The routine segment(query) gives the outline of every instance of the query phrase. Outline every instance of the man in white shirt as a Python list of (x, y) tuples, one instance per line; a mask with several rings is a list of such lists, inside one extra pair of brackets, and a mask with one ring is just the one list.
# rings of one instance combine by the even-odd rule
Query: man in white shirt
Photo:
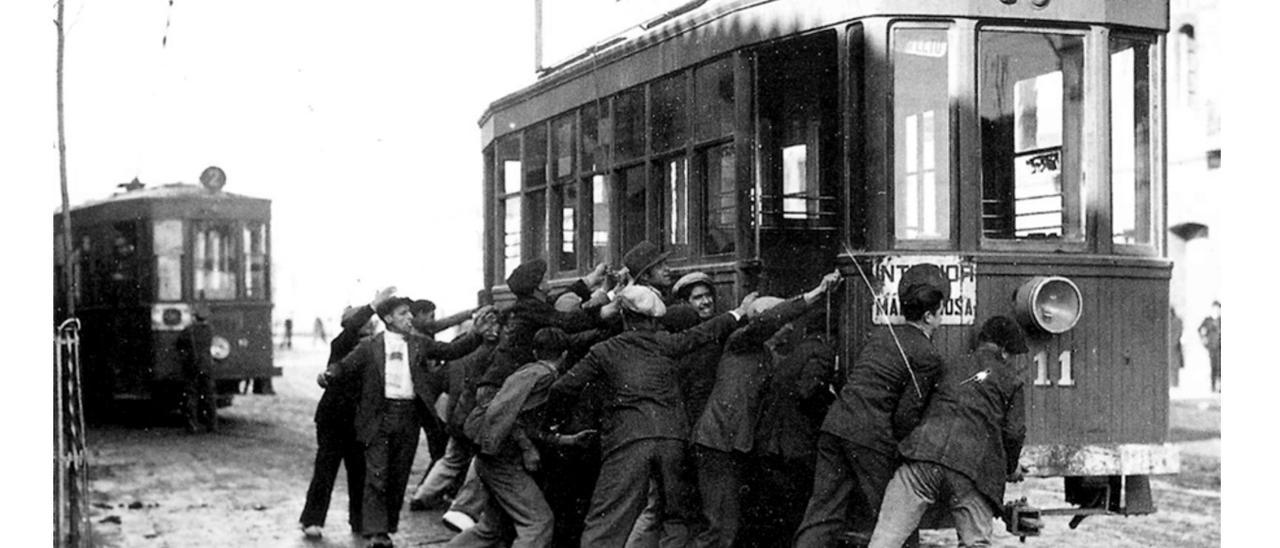
[(331, 364), (325, 374), (327, 380), (358, 379), (362, 385), (355, 415), (356, 439), (365, 446), (366, 469), (362, 531), (372, 547), (392, 547), (390, 535), (396, 532), (401, 508), (418, 440), (418, 429), (430, 411), (439, 391), (429, 364), (435, 360), (460, 358), (474, 350), (483, 340), (477, 333), (487, 329), (492, 320), (488, 314), (474, 321), (472, 331), (445, 344), (412, 332), (411, 298), (398, 297), (385, 300), (376, 310), (386, 325), (386, 331), (362, 342), (354, 351), (339, 362)]

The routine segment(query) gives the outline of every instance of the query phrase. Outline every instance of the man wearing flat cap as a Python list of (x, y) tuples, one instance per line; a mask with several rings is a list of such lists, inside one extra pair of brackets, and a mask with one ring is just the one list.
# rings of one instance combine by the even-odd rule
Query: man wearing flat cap
[(364, 447), (366, 471), (363, 499), (363, 521), (361, 529), (371, 546), (393, 546), (389, 535), (397, 530), (400, 510), (418, 440), (418, 430), (438, 395), (430, 376), (429, 364), (434, 360), (461, 358), (480, 345), (482, 338), (478, 333), (486, 329), (492, 320), (486, 316), (479, 318), (473, 326), (473, 331), (446, 344), (412, 333), (411, 299), (398, 297), (386, 299), (378, 305), (376, 311), (386, 325), (386, 331), (363, 341), (342, 360), (329, 365), (324, 375), (328, 383), (359, 380), (361, 387), (355, 413), (356, 438)]
[(625, 332), (595, 345), (582, 360), (556, 381), (552, 388), (553, 397), (573, 400), (588, 382), (600, 380), (606, 393), (602, 435), (603, 460), (581, 540), (582, 547), (623, 546), (647, 501), (650, 483), (654, 478), (661, 491), (661, 525), (664, 545), (683, 545), (689, 541), (689, 526), (698, 519), (691, 488), (684, 476), (685, 447), (689, 437), (689, 423), (677, 383), (674, 359), (706, 342), (735, 330), (740, 318), (747, 316), (756, 295), (750, 293), (738, 307), (677, 335), (664, 330), (658, 321), (667, 311), (661, 297), (653, 287), (635, 284), (618, 291)]
[(845, 383), (835, 403), (831, 405), (821, 428), (812, 493), (801, 524), (796, 533), (795, 545), (802, 548), (834, 546), (837, 538), (850, 524), (859, 537), (868, 538), (874, 527), (885, 489), (898, 463), (897, 445), (918, 423), (925, 405), (943, 368), (943, 360), (931, 342), (931, 336), (941, 324), (941, 305), (950, 295), (950, 286), (941, 270), (935, 265), (919, 264), (907, 269), (899, 283), (899, 299), (906, 325), (876, 329), (847, 371)]
[(1025, 435), (1025, 413), (1024, 384), (1021, 367), (1013, 358), (1028, 351), (1023, 331), (1015, 321), (1005, 316), (994, 316), (983, 324), (973, 352), (948, 365), (945, 375), (929, 404), (923, 420), (898, 446), (905, 461), (897, 470), (887, 488), (870, 546), (874, 548), (898, 548), (913, 533), (927, 507), (936, 501), (949, 506), (961, 546), (986, 546), (990, 544), (993, 516), (1003, 506), (1005, 482), (1022, 481), (1022, 471), (1018, 463)]

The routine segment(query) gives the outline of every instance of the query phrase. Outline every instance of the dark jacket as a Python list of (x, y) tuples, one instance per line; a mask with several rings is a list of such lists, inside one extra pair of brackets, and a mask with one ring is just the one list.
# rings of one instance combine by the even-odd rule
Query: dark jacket
[[(492, 362), (485, 372), (479, 385), (496, 388), (501, 386), (506, 377), (524, 364), (534, 361), (532, 350), (533, 335), (540, 329), (546, 327), (557, 327), (570, 334), (588, 330), (599, 325), (598, 309), (591, 311), (578, 310), (567, 312), (556, 310), (553, 304), (533, 296), (526, 295), (518, 297), (508, 310), (507, 334), (499, 343), (493, 354)], [(592, 293), (580, 279), (569, 290), (578, 295), (584, 302), (590, 299)]]
[[(356, 402), (359, 394), (359, 378), (350, 378), (345, 381), (331, 381), (324, 391), (317, 405), (314, 421), (321, 423), (351, 426), (354, 419)], [(360, 342), (360, 330), (374, 314), (372, 307), (367, 305), (357, 310), (341, 323), (342, 331), (330, 341), (330, 353), (327, 364), (331, 364), (339, 361), (353, 351)]]
[[(376, 433), (385, 405), (385, 332), (364, 340), (348, 355), (338, 362), (329, 365), (328, 371), (337, 382), (358, 378), (361, 384), (360, 394), (355, 413), (355, 424), (357, 440), (366, 443), (372, 439)], [(432, 371), (431, 366), (435, 360), (460, 358), (476, 349), (482, 340), (481, 336), (473, 333), (459, 337), (448, 343), (442, 343), (420, 335), (405, 335), (408, 352), (407, 360), (415, 393), (418, 399), (420, 420), (427, 418), (424, 414), (430, 411), (444, 384), (443, 376), (439, 370)]]
[(897, 456), (897, 443), (919, 423), (924, 407), (943, 369), (943, 360), (924, 333), (916, 327), (904, 325), (894, 328), (913, 370), (921, 392), (917, 394), (901, 354), (888, 328), (879, 328), (865, 345), (848, 371), (845, 383), (836, 401), (832, 404), (820, 430), (887, 456)]
[(812, 459), (816, 453), (816, 444), (820, 426), (834, 397), (829, 387), (834, 383), (834, 350), (818, 335), (809, 335), (802, 339), (784, 354), (780, 355), (761, 399), (760, 416), (756, 432), (756, 450), (759, 454), (786, 459)]
[(204, 320), (197, 320), (183, 329), (180, 333), (177, 343), (183, 369), (184, 376), (188, 379), (194, 379), (201, 375), (208, 375), (212, 373), (213, 365), (213, 360), (210, 350), (212, 344), (213, 332), (211, 325)]
[[(946, 374), (928, 406), (924, 419), (899, 446), (902, 455), (908, 459), (938, 463), (972, 479), (980, 492), (998, 509), (1002, 505), (1007, 475), (1016, 469), (1025, 436), (1024, 381), (1014, 365), (1003, 360), (998, 351), (988, 347), (981, 347), (972, 353), (948, 365)], [(988, 372), (983, 380), (976, 380), (975, 373)]]
[(714, 387), (705, 409), (695, 427), (693, 441), (699, 445), (726, 452), (733, 451), (748, 453), (754, 448), (756, 426), (759, 416), (759, 398), (771, 369), (772, 355), (764, 343), (786, 323), (805, 312), (807, 304), (797, 297), (779, 304), (732, 333), (728, 338), (718, 364)]
[(674, 334), (659, 330), (629, 330), (595, 345), (584, 358), (559, 378), (552, 388), (557, 398), (571, 398), (579, 394), (585, 385), (597, 379), (601, 380), (605, 403), (601, 438), (602, 450), (606, 454), (632, 441), (654, 438), (689, 440), (689, 426), (683, 400), (676, 381), (675, 358), (707, 342), (732, 331), (739, 324), (732, 314), (725, 313), (685, 332)]
[(462, 429), (466, 416), (474, 406), (476, 386), (484, 372), (488, 367), (497, 343), (485, 340), (477, 349), (464, 357), (450, 362), (446, 366), (445, 371), (450, 402), (446, 411), (446, 427), (451, 436), (465, 438)]

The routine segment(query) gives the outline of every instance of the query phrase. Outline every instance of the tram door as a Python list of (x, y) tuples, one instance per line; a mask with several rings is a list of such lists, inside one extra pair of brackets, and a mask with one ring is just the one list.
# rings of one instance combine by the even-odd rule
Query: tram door
[(838, 244), (838, 193), (840, 176), (837, 38), (834, 30), (780, 42), (757, 52), (756, 75), (758, 108), (757, 127), (759, 188), (755, 204), (758, 213), (757, 238), (761, 268), (755, 289), (771, 295), (791, 296), (815, 284), (823, 273), (833, 268)]

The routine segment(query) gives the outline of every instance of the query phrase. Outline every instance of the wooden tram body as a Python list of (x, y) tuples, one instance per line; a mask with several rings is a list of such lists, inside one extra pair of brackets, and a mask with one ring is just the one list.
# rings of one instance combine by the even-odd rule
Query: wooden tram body
[[(278, 376), (282, 369), (273, 366), (269, 240), (270, 201), (187, 184), (173, 184), (149, 188), (135, 183), (106, 199), (71, 208), (76, 311), (82, 325), (82, 353), (85, 396), (91, 414), (118, 400), (150, 400), (165, 406), (179, 403), (183, 379), (176, 342), (182, 329), (191, 324), (196, 305), (206, 305), (213, 331), (214, 378), (220, 407), (229, 405), (242, 380)], [(62, 252), (63, 225), (60, 212), (54, 216), (55, 247), (55, 317), (64, 318), (66, 289)]]
[[(1168, 26), (1167, 0), (941, 0), (925, 2), (779, 0), (695, 2), (544, 72), (533, 85), (493, 102), (481, 119), (485, 175), (485, 286), (505, 300), (504, 276), (521, 261), (545, 256), (554, 281), (566, 284), (600, 261), (618, 264), (624, 251), (645, 238), (674, 252), (669, 263), (677, 273), (699, 270), (712, 275), (723, 303), (754, 289), (784, 296), (808, 287), (835, 265), (850, 278), (833, 305), (840, 327), (840, 363), (849, 364), (870, 332), (896, 312), (891, 293), (895, 272), (911, 262), (937, 262), (953, 273), (953, 299), (935, 343), (946, 356), (966, 352), (975, 327), (994, 314), (1015, 314), (1028, 286), (1051, 277), (1078, 290), (1078, 322), (1032, 330), (1025, 463), (1033, 476), (1066, 478), (1066, 500), (1098, 512), (1150, 513), (1149, 475), (1177, 473), (1177, 450), (1168, 442), (1168, 309), (1171, 262), (1165, 258), (1164, 35)], [(879, 297), (862, 282), (861, 268)]]

